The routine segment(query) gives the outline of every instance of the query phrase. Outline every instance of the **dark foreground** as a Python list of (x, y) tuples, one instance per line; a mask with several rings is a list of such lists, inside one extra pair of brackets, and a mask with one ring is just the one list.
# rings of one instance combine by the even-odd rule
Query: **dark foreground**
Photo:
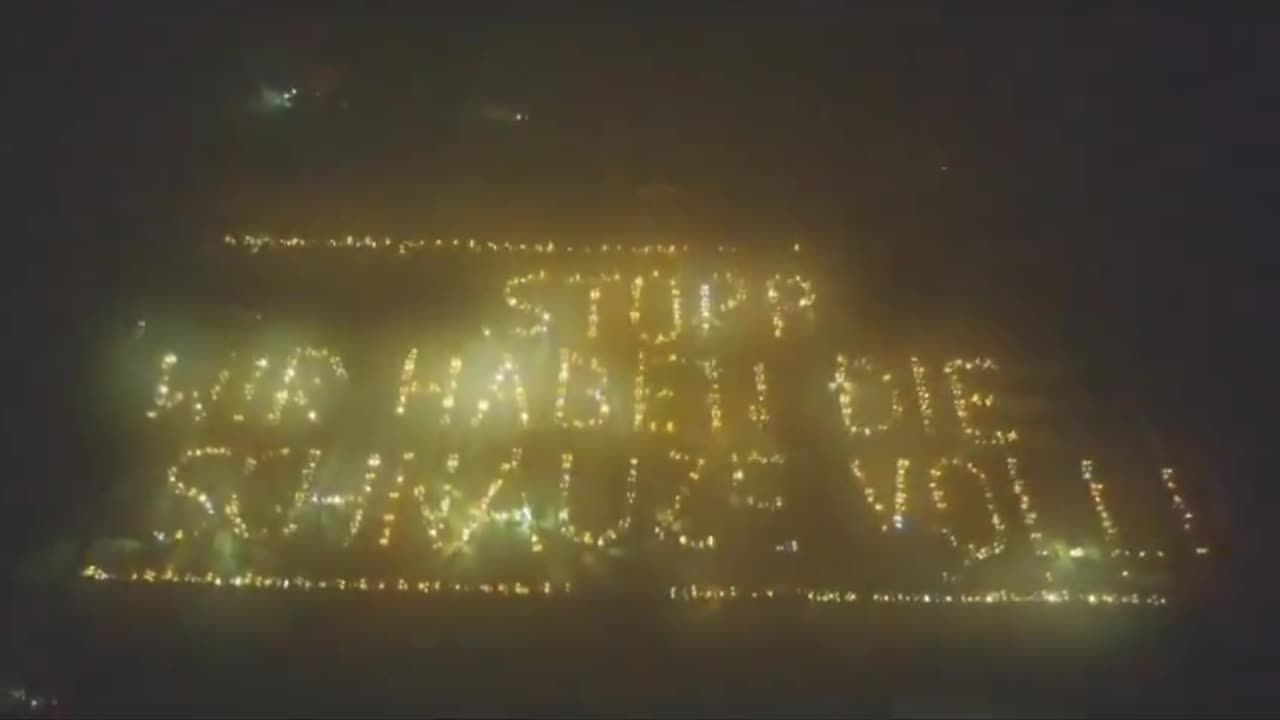
[(485, 716), (616, 715), (639, 717), (686, 714), (723, 716), (1074, 717), (1262, 714), (1261, 698), (1239, 693), (1266, 670), (1247, 658), (1224, 658), (1220, 632), (1199, 610), (1173, 608), (816, 606), (799, 604), (683, 604), (624, 596), (547, 599), (428, 598), (377, 594), (366, 595), (78, 585), (27, 613), (25, 647), (44, 647), (43, 655), (13, 654), (6, 676), (21, 674), (30, 688), (58, 697), (63, 716), (286, 716)]

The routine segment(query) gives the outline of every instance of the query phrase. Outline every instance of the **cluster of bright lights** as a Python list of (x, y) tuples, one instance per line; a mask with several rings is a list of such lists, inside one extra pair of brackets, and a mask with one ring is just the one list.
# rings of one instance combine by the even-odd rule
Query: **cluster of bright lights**
[[(539, 243), (479, 241), (473, 238), (436, 238), (432, 240), (396, 240), (386, 237), (380, 239), (369, 236), (358, 237), (351, 235), (323, 240), (309, 240), (301, 237), (239, 236), (225, 235), (223, 241), (225, 245), (245, 249), (254, 253), (264, 250), (323, 249), (344, 249), (394, 252), (401, 255), (432, 250), (447, 250), (474, 253), (544, 255), (561, 253), (574, 254), (623, 254), (672, 256), (688, 254), (691, 248), (686, 244), (649, 244), (643, 245), (599, 244), (557, 245), (553, 242)], [(731, 254), (738, 252), (736, 247), (719, 245), (716, 253)]]
[(599, 312), (599, 301), (602, 290), (598, 287), (592, 287), (589, 291), (588, 327), (587, 336), (590, 340), (598, 337)]
[[(1173, 468), (1161, 468), (1161, 479), (1170, 496), (1173, 510), (1179, 521), (1183, 531), (1193, 542), (1197, 540), (1197, 535), (1194, 524), (1195, 517), (1185, 501), (1177, 484)], [(1194, 551), (1199, 555), (1208, 555), (1208, 546), (1203, 544), (1197, 544)]]
[[(811, 281), (799, 276), (785, 277), (780, 274), (776, 274), (766, 281), (766, 294), (771, 311), (771, 319), (774, 337), (781, 338), (785, 329), (784, 315), (812, 307), (816, 299), (816, 294), (813, 289)], [(793, 300), (783, 299), (781, 289), (790, 286), (799, 288), (801, 292), (800, 296)]]
[(637, 326), (639, 322), (641, 313), (641, 306), (644, 284), (644, 277), (638, 274), (631, 282), (630, 291), (631, 303), (629, 313), (629, 319), (632, 326)]
[(891, 393), (891, 418), (885, 422), (874, 424), (864, 424), (856, 423), (853, 418), (853, 397), (855, 386), (850, 376), (851, 369), (867, 376), (874, 375), (870, 362), (867, 358), (858, 358), (851, 367), (845, 354), (837, 354), (835, 377), (829, 388), (836, 392), (838, 400), (843, 424), (850, 435), (867, 437), (875, 433), (888, 431), (893, 423), (899, 421), (903, 415), (903, 407), (898, 389), (893, 386), (891, 373), (882, 373), (877, 380), (886, 385)]
[(597, 339), (599, 332), (599, 303), (602, 292), (602, 285), (620, 283), (622, 279), (620, 273), (604, 274), (594, 277), (585, 277), (580, 273), (575, 273), (567, 278), (568, 285), (579, 285), (585, 282), (591, 283), (588, 292), (588, 318), (587, 339)]
[(165, 354), (161, 360), (160, 378), (154, 391), (154, 407), (146, 413), (149, 418), (157, 417), (159, 409), (171, 410), (180, 405), (184, 398), (183, 392), (174, 392), (170, 386), (172, 371), (178, 361), (176, 354), (170, 352)]
[(572, 521), (570, 506), (570, 492), (572, 484), (573, 457), (572, 453), (563, 453), (561, 457), (560, 508), (557, 518), (561, 534), (581, 545), (605, 548), (614, 545), (630, 527), (632, 520), (637, 491), (638, 459), (634, 457), (630, 458), (626, 486), (626, 502), (623, 515), (615, 525), (598, 534), (576, 528)]
[[(344, 544), (350, 545), (358, 535), (363, 523), (364, 513), (382, 464), (381, 455), (373, 452), (366, 460), (366, 466), (360, 493), (342, 498), (352, 505), (352, 514)], [(389, 542), (389, 530), (385, 532)]]
[(671, 506), (660, 510), (657, 514), (654, 531), (659, 540), (665, 540), (669, 537), (676, 538), (680, 547), (692, 550), (713, 550), (715, 546), (715, 536), (710, 534), (699, 538), (691, 537), (679, 531), (682, 519), (684, 504), (691, 496), (694, 490), (701, 480), (701, 476), (705, 463), (705, 458), (700, 457), (694, 458), (688, 454), (673, 449), (669, 454), (670, 458), (677, 462), (689, 463), (693, 466), (688, 473), (688, 482), (681, 483), (677, 489)]
[[(458, 382), (462, 369), (462, 360), (460, 356), (452, 356), (449, 363), (447, 387), (441, 401), (442, 414), (441, 415), (441, 425), (450, 425), (452, 421), (452, 412), (456, 404), (456, 399), (458, 388)], [(428, 387), (428, 393), (433, 388)]]
[(1085, 459), (1081, 463), (1081, 475), (1087, 484), (1094, 508), (1104, 532), (1104, 538), (1109, 545), (1114, 545), (1117, 538), (1118, 531), (1106, 506), (1104, 495), (1104, 487), (1101, 481), (1095, 479), (1093, 469), (1093, 461)]
[[(308, 408), (308, 399), (304, 391), (297, 386), (298, 368), (301, 360), (320, 360), (328, 363), (330, 371), (335, 377), (345, 379), (347, 374), (339, 356), (324, 348), (300, 347), (290, 351), (283, 373), (282, 380), (283, 387), (273, 395), (271, 409), (268, 415), (268, 422), (275, 424), (280, 422), (282, 413), (287, 403), (291, 402), (302, 408)], [(318, 422), (319, 418), (317, 411), (313, 409), (307, 409), (307, 419), (312, 422)], [(321, 375), (315, 375), (312, 379), (314, 385), (319, 386), (321, 382)]]
[[(563, 347), (559, 354), (559, 367), (557, 379), (557, 391), (555, 403), (555, 423), (562, 427), (573, 427), (577, 429), (603, 426), (608, 422), (610, 415), (610, 406), (608, 400), (608, 383), (607, 374), (602, 364), (593, 356), (588, 362), (576, 353)], [(572, 421), (568, 419), (567, 406), (571, 377), (575, 368), (589, 371), (595, 378), (584, 391), (596, 406), (595, 414), (585, 420), (577, 419)]]
[(1038, 515), (1034, 509), (1030, 495), (1026, 488), (1026, 484), (1018, 471), (1018, 463), (1016, 458), (1009, 457), (1006, 461), (1006, 465), (1014, 494), (1018, 501), (1019, 512), (1033, 548), (1038, 555), (1046, 555), (1047, 551), (1044, 547), (1043, 536), (1036, 526)]
[(708, 403), (711, 421), (710, 428), (713, 433), (719, 432), (723, 427), (723, 423), (718, 365), (714, 358), (702, 363), (709, 384)]
[(768, 407), (768, 390), (765, 367), (764, 363), (756, 363), (753, 367), (753, 375), (755, 394), (755, 399), (749, 406), (748, 411), (751, 421), (762, 429), (766, 428), (771, 419)]
[(638, 352), (637, 367), (633, 388), (633, 430), (639, 432), (643, 430), (647, 407), (648, 389), (646, 383), (646, 352), (642, 349)]
[(315, 448), (308, 450), (307, 459), (301, 471), (301, 482), (294, 494), (292, 503), (283, 532), (287, 536), (295, 534), (298, 529), (298, 517), (309, 502), (315, 502), (319, 499), (312, 494), (318, 465), (322, 455), (321, 451)]
[(923, 427), (926, 433), (933, 433), (933, 409), (928, 384), (925, 366), (914, 356), (910, 358), (913, 377), (915, 384)]
[(972, 442), (982, 445), (1002, 445), (1016, 441), (1017, 435), (1016, 430), (995, 430), (985, 433), (974, 424), (971, 413), (974, 407), (991, 408), (995, 403), (995, 396), (991, 393), (970, 393), (961, 376), (961, 372), (986, 371), (997, 371), (998, 367), (994, 361), (989, 358), (977, 358), (972, 360), (954, 359), (944, 364), (944, 373), (948, 379), (956, 413), (963, 432)]
[(51, 710), (59, 706), (59, 700), (55, 697), (38, 694), (20, 687), (6, 689), (6, 694), (10, 700), (23, 707), (28, 711), (38, 713), (47, 709)]
[(873, 485), (866, 476), (862, 468), (860, 459), (855, 458), (849, 463), (850, 471), (867, 501), (881, 522), (881, 532), (887, 532), (891, 524), (896, 531), (903, 528), (907, 502), (907, 476), (910, 466), (910, 461), (901, 457), (896, 462), (892, 513), (884, 505)]
[[(682, 303), (682, 295), (677, 277), (670, 277), (668, 283), (672, 305), (672, 329), (668, 332), (659, 333), (653, 340), (653, 344), (658, 345), (673, 342), (679, 337), (684, 326)], [(647, 338), (642, 334), (642, 340)]]
[(409, 397), (419, 391), (418, 383), (415, 377), (415, 372), (418, 353), (418, 348), (411, 348), (407, 355), (402, 368), (397, 405), (395, 411), (397, 415), (404, 415)]
[[(626, 478), (626, 505), (621, 517), (595, 532), (574, 525), (569, 501), (575, 478), (573, 453), (561, 453), (558, 513), (540, 524), (511, 477), (521, 470), (521, 449), (514, 448), (495, 476), (462, 494), (457, 487), (460, 453), (447, 454), (445, 481), (437, 484), (439, 473), (423, 472), (412, 492), (435, 549), (447, 555), (469, 549), (478, 532), (489, 526), (522, 533), (535, 553), (543, 551), (541, 530), (557, 534), (586, 549), (617, 546), (634, 523), (639, 459), (631, 456)], [(725, 297), (712, 298), (714, 283), (697, 284), (696, 318), (686, 318), (678, 277), (647, 271), (630, 279), (630, 324), (640, 328), (644, 286), (664, 282), (671, 293), (671, 327), (655, 336), (641, 334), (634, 388), (633, 430), (676, 434), (676, 419), (655, 418), (654, 404), (665, 399), (674, 410), (676, 383), (651, 388), (645, 374), (655, 366), (686, 366), (684, 381), (709, 384), (705, 400), (712, 434), (724, 429), (720, 360), (678, 354), (686, 321), (704, 334), (747, 299), (746, 282), (728, 272), (713, 278), (730, 286)], [(266, 422), (278, 425), (291, 404), (304, 409), (312, 423), (320, 420), (307, 393), (323, 383), (321, 375), (303, 377), (303, 360), (327, 361), (332, 376), (347, 377), (339, 357), (325, 349), (295, 347), (280, 364), (278, 356), (245, 358), (248, 381), (223, 367), (210, 387), (176, 389), (177, 355), (163, 354), (149, 418), (189, 404), (197, 421), (207, 418), (209, 406), (266, 407)], [(965, 565), (1001, 554), (1007, 541), (1006, 528), (986, 475), (971, 462), (947, 457), (930, 469), (929, 489), (945, 538), (965, 556)], [(406, 481), (405, 466), (415, 455), (407, 451), (398, 470), (389, 474), (379, 453), (368, 455), (361, 486), (348, 494), (320, 494), (316, 489), (321, 450), (309, 450), (290, 507), (275, 509), (283, 518), (282, 535), (293, 536), (310, 506), (335, 507), (347, 512), (345, 545), (354, 543), (369, 512), (382, 523), (368, 532), (384, 548), (391, 544)], [(980, 594), (878, 593), (863, 595), (848, 590), (799, 588), (759, 590), (694, 585), (671, 588), (673, 598), (793, 597), (815, 602), (963, 603), (1086, 602), (1093, 604), (1164, 604), (1158, 596), (1097, 594), (1076, 596), (1056, 589), (1023, 594), (1001, 591)], [(840, 353), (831, 390), (837, 393), (844, 430), (849, 436), (868, 437), (899, 425), (905, 410), (892, 375), (878, 371), (866, 357), (851, 361)], [(377, 582), (238, 575), (147, 573), (122, 578), (91, 567), (85, 574), (96, 579), (185, 582), (244, 587), (364, 590), (381, 589), (539, 594), (529, 585), (466, 586), (398, 579)], [(563, 347), (560, 351), (553, 419), (559, 428), (602, 428), (610, 418), (608, 376), (600, 359)], [(654, 532), (660, 542), (690, 550), (713, 551), (718, 540), (707, 531), (695, 537), (689, 525), (691, 498), (705, 490), (707, 467), (718, 476), (722, 466), (694, 452), (671, 450), (668, 458), (684, 466), (670, 506), (655, 510)], [(230, 448), (213, 445), (186, 450), (167, 473), (171, 493), (202, 508), (205, 521), (224, 521), (237, 538), (253, 541), (270, 533), (248, 527), (237, 492), (195, 487), (183, 468), (199, 457), (232, 458)], [(979, 430), (973, 417), (977, 410), (994, 407), (994, 395), (972, 391), (965, 373), (999, 370), (991, 359), (953, 359), (942, 366), (964, 438), (978, 445), (1003, 445), (1018, 439), (1015, 431)], [(989, 544), (960, 542), (951, 528), (942, 474), (949, 470), (972, 475), (979, 484), (994, 533)], [(779, 513), (787, 504), (781, 494), (747, 486), (748, 467), (763, 472), (751, 482), (765, 484), (786, 464), (782, 454), (730, 453), (729, 506)], [(444, 385), (417, 380), (419, 350), (413, 347), (403, 361), (395, 412), (402, 417), (415, 394), (440, 395), (441, 424), (452, 425), (463, 368), (462, 357), (451, 357)], [(525, 390), (511, 353), (505, 353), (468, 423), (465, 408), (458, 422), (477, 429), (499, 403), (509, 402), (524, 429), (531, 418)], [(884, 532), (905, 527), (909, 460), (897, 459), (892, 502), (867, 479), (860, 459), (850, 460), (849, 469)], [(774, 338), (783, 337), (790, 314), (812, 308), (815, 297), (811, 283), (801, 277), (776, 274), (764, 282)], [(514, 277), (504, 285), (505, 303), (533, 324), (512, 330), (519, 337), (549, 334), (552, 314), (528, 296), (531, 285), (552, 279), (547, 270)], [(1094, 479), (1091, 460), (1080, 464), (1112, 557), (1164, 558), (1164, 551), (1119, 549), (1117, 531), (1105, 504), (1103, 484)], [(621, 272), (555, 275), (556, 280), (587, 287), (586, 338), (600, 338), (600, 302), (605, 284), (622, 284)], [(1032, 500), (1014, 458), (1005, 460), (1021, 520), (1038, 555), (1049, 555)], [(879, 383), (891, 393), (891, 415), (876, 422), (854, 418), (858, 392)], [(754, 397), (746, 414), (758, 429), (770, 425), (766, 366), (753, 364)], [(935, 432), (927, 367), (913, 356), (910, 361), (924, 432)], [(575, 252), (574, 248), (527, 247), (470, 241), (439, 243), (395, 248), (450, 247), (475, 252)], [(1193, 517), (1170, 469), (1161, 474), (1184, 532), (1194, 537)], [(307, 247), (299, 242), (248, 239), (231, 243), (254, 251), (268, 247)], [(244, 459), (242, 476), (251, 476), (263, 460), (291, 452), (284, 448)], [(569, 406), (583, 385), (593, 405), (577, 420)], [(387, 474), (386, 505), (379, 508), (369, 502), (382, 474)], [(392, 244), (349, 240), (328, 247), (385, 248)], [(798, 553), (798, 541), (770, 542), (776, 553)], [(154, 533), (161, 543), (184, 539), (182, 530)], [(583, 247), (578, 252), (627, 252), (620, 246)], [(1084, 557), (1086, 551), (1074, 547), (1070, 557)], [(511, 497), (511, 507), (493, 507)]]
[(724, 299), (719, 306), (719, 311), (722, 317), (741, 305), (747, 300), (747, 291), (745, 279), (731, 272), (720, 273), (716, 271), (713, 275), (713, 281), (727, 283), (730, 290), (725, 295)]
[(712, 323), (711, 308), (711, 300), (710, 285), (705, 283), (699, 286), (699, 326), (702, 333), (706, 334), (709, 330)]
[(1004, 549), (1006, 541), (1006, 526), (998, 510), (992, 489), (986, 475), (972, 463), (953, 458), (945, 458), (938, 461), (930, 471), (929, 485), (934, 505), (940, 516), (942, 525), (941, 531), (953, 547), (959, 547), (959, 543), (946, 518), (948, 506), (941, 482), (942, 475), (947, 470), (967, 472), (978, 480), (994, 532), (994, 537), (990, 545), (965, 544), (969, 559), (980, 560), (1000, 554)]

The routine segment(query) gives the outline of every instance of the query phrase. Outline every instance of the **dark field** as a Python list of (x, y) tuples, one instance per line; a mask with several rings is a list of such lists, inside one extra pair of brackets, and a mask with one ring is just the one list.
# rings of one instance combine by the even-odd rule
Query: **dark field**
[[(1275, 713), (1274, 520), (1276, 313), (1269, 153), (1277, 106), (1266, 69), (1275, 65), (1272, 18), (1241, 6), (1161, 14), (1138, 8), (960, 16), (948, 9), (803, 7), (783, 17), (761, 11), (595, 15), (562, 3), (540, 19), (524, 9), (499, 22), (479, 10), (399, 18), (248, 13), (211, 18), (126, 8), (13, 7), (0, 22), (11, 100), (0, 155), (13, 182), (1, 204), (16, 219), (5, 247), (5, 439), (3, 684), (58, 697), (71, 715), (488, 715), (737, 715), (1270, 716)], [(451, 267), (317, 259), (252, 262), (217, 247), (226, 232), (282, 235), (509, 238), (571, 242), (734, 244), (752, 250), (802, 243), (823, 283), (819, 301), (867, 347), (997, 356), (1051, 409), (1040, 426), (1110, 452), (1167, 460), (1191, 487), (1214, 554), (1202, 571), (1182, 575), (1163, 608), (838, 606), (685, 603), (623, 591), (548, 600), (307, 593), (98, 584), (73, 579), (96, 540), (149, 528), (136, 502), (163, 477), (137, 469), (145, 424), (120, 373), (122, 342), (139, 318), (227, 317), (229, 326), (264, 307), (290, 328), (326, 328), (391, 376), (401, 355), (372, 351), (402, 330), (476, 329), (451, 298), (482, 291)], [(296, 83), (319, 94), (286, 114), (254, 110), (261, 86)]]

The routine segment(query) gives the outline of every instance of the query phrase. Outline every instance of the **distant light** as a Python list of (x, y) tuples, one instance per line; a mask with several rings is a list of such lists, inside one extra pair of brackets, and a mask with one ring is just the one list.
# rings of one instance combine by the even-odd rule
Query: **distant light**
[(1081, 558), (1085, 556), (1085, 550), (1080, 547), (1074, 547), (1069, 550), (1068, 555), (1072, 558)]

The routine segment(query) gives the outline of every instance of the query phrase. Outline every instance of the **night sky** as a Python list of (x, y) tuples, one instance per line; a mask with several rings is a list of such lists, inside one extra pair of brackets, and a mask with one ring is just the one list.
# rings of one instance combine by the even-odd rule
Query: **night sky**
[[(917, 4), (714, 3), (602, 9), (559, 2), (409, 9), (393, 2), (367, 11), (241, 9), (233, 3), (198, 12), (141, 3), (95, 4), (13, 4), (0, 11), (5, 99), (0, 138), (10, 236), (4, 246), (5, 372), (11, 387), (3, 412), (9, 482), (4, 487), (6, 565), (74, 533), (113, 481), (97, 470), (117, 459), (110, 408), (93, 400), (108, 332), (127, 316), (132, 291), (227, 232), (576, 238), (681, 234), (695, 244), (730, 238), (747, 246), (800, 239), (851, 276), (896, 287), (908, 318), (915, 308), (956, 307), (1021, 341), (1060, 350), (1086, 386), (1124, 408), (1203, 481), (1222, 571), (1199, 611), (1179, 619), (1181, 671), (1197, 679), (1195, 711), (1258, 712), (1257, 680), (1274, 675), (1276, 649), (1262, 642), (1269, 627), (1273, 535), (1276, 324), (1274, 206), (1265, 200), (1275, 162), (1277, 22), (1259, 5), (1048, 4), (1034, 11), (982, 4), (979, 9)], [(296, 107), (275, 114), (255, 107), (264, 85), (303, 89)], [(708, 707), (752, 712), (722, 698), (706, 706), (674, 691), (659, 711)], [(6, 668), (29, 666), (27, 640), (6, 645)], [(800, 711), (788, 689), (779, 707)], [(564, 706), (539, 695), (538, 711)], [(26, 603), (13, 622), (36, 616)]]

